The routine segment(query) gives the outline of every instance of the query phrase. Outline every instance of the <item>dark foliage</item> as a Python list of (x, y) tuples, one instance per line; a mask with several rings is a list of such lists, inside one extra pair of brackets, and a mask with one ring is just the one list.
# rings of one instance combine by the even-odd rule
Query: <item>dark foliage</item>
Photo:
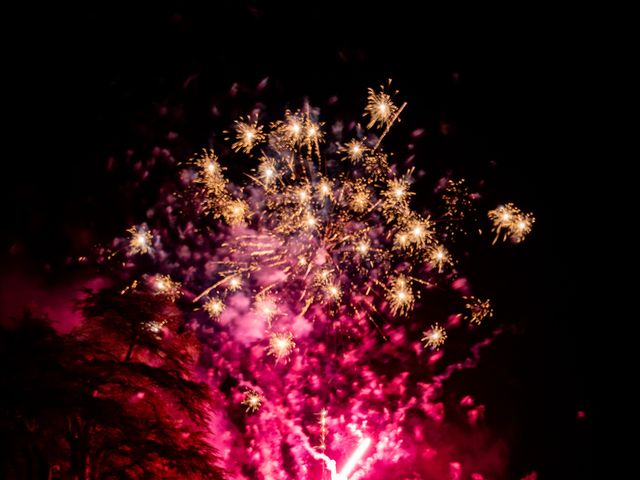
[(14, 329), (0, 329), (0, 361), (3, 365), (0, 381), (0, 425), (3, 431), (0, 462), (0, 476), (6, 478), (114, 479), (181, 478), (221, 479), (223, 471), (216, 466), (217, 454), (207, 441), (210, 398), (206, 386), (191, 380), (191, 372), (198, 354), (197, 343), (190, 332), (180, 331), (181, 318), (175, 306), (167, 300), (144, 291), (135, 290), (124, 293), (107, 290), (87, 296), (82, 306), (86, 318), (81, 327), (67, 335), (59, 335), (45, 319), (26, 314)]

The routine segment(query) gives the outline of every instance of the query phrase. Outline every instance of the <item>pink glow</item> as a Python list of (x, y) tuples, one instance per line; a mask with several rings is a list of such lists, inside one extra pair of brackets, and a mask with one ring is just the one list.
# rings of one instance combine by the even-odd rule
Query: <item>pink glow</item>
[(349, 476), (353, 471), (356, 467), (371, 444), (372, 440), (369, 438), (364, 438), (360, 443), (343, 468), (338, 474), (332, 476), (332, 480), (348, 480)]

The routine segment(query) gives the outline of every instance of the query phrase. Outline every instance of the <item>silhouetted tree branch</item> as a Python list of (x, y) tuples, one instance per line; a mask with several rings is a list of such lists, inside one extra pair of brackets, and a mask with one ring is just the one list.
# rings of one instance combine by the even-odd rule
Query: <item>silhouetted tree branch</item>
[(91, 479), (198, 478), (215, 480), (223, 478), (223, 472), (216, 464), (218, 456), (207, 440), (210, 400), (207, 386), (192, 380), (192, 373), (198, 354), (197, 342), (191, 332), (181, 330), (182, 318), (177, 308), (169, 300), (143, 290), (129, 291), (123, 294), (114, 289), (89, 294), (80, 306), (85, 318), (81, 326), (66, 336), (58, 334), (47, 320), (27, 314), (14, 329), (0, 329), (0, 360), (4, 366), (0, 379), (2, 392), (0, 422), (3, 432), (0, 474), (5, 478), (46, 478), (55, 470), (62, 479)]

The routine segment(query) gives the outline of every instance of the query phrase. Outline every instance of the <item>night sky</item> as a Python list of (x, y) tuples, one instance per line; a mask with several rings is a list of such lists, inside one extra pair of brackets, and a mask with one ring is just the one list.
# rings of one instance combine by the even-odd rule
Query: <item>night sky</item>
[[(391, 79), (409, 105), (393, 137), (402, 143), (415, 128), (427, 132), (415, 142), (415, 152), (428, 174), (453, 170), (472, 179), (487, 178), (486, 192), (494, 204), (509, 200), (536, 215), (534, 230), (525, 245), (481, 249), (465, 267), (472, 281), (495, 300), (497, 321), (514, 327), (487, 350), (466, 388), (488, 406), (488, 421), (496, 431), (512, 438), (509, 470), (514, 476), (535, 470), (544, 478), (591, 478), (591, 424), (594, 413), (588, 380), (594, 362), (583, 319), (588, 310), (577, 280), (583, 273), (573, 260), (574, 228), (580, 220), (566, 217), (578, 207), (583, 189), (574, 173), (580, 164), (580, 150), (569, 147), (578, 133), (579, 102), (573, 91), (582, 74), (575, 60), (583, 54), (561, 32), (563, 23), (534, 15), (505, 17), (505, 12), (483, 12), (483, 17), (431, 10), (417, 11), (393, 2), (385, 9), (316, 3), (314, 8), (262, 7), (240, 2), (203, 11), (172, 10), (134, 11), (104, 8), (91, 12), (44, 12), (35, 19), (24, 13), (21, 52), (12, 54), (11, 80), (21, 107), (11, 115), (17, 128), (18, 155), (3, 159), (10, 173), (3, 181), (2, 284), (2, 319), (15, 314), (37, 294), (42, 299), (88, 274), (70, 258), (89, 254), (93, 245), (107, 243), (141, 218), (155, 200), (155, 178), (134, 190), (131, 169), (154, 150), (168, 147), (179, 162), (217, 140), (235, 113), (243, 113), (258, 101), (270, 108), (294, 107), (306, 98), (331, 114), (357, 115), (366, 89)], [(267, 77), (265, 89), (256, 95), (256, 86)], [(229, 92), (237, 82), (238, 93), (232, 98)], [(336, 95), (338, 107), (328, 101)]]

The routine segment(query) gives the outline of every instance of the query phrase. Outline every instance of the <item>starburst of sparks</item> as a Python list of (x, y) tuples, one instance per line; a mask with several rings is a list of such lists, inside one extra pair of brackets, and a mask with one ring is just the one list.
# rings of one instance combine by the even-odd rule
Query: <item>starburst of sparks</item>
[(152, 248), (153, 237), (150, 231), (143, 227), (133, 227), (127, 230), (131, 236), (129, 240), (129, 250), (131, 254), (145, 254), (150, 252)]
[(240, 276), (232, 276), (227, 279), (227, 278), (224, 279), (224, 283), (226, 283), (227, 287), (228, 290), (233, 292), (239, 290), (242, 286), (242, 280)]
[(244, 223), (246, 218), (248, 214), (249, 208), (245, 201), (239, 199), (235, 199), (229, 201), (225, 206), (223, 212), (223, 216), (226, 222), (230, 225), (234, 225)]
[(204, 308), (209, 315), (213, 319), (218, 319), (220, 315), (221, 315), (225, 308), (224, 302), (217, 298), (209, 298), (204, 305)]
[(423, 332), (424, 336), (422, 340), (424, 343), (424, 348), (431, 348), (432, 350), (436, 350), (440, 348), (445, 342), (447, 337), (447, 333), (445, 329), (437, 323), (434, 323), (428, 331)]
[(166, 324), (166, 321), (150, 321), (145, 323), (145, 327), (148, 332), (155, 334), (159, 334), (163, 331), (162, 330)]
[(157, 295), (162, 296), (174, 301), (182, 294), (180, 283), (172, 280), (169, 275), (155, 275), (153, 276), (148, 276), (147, 281), (153, 292)]
[(267, 351), (268, 355), (271, 355), (275, 357), (277, 362), (281, 360), (286, 360), (296, 345), (291, 332), (278, 332), (276, 333), (272, 333), (269, 339), (269, 345)]
[(415, 301), (414, 294), (409, 280), (405, 276), (401, 275), (392, 280), (392, 285), (387, 296), (391, 306), (391, 312), (394, 314), (407, 315), (413, 308)]
[(350, 192), (351, 196), (350, 201), (350, 208), (356, 213), (362, 213), (366, 211), (370, 208), (370, 196), (369, 189), (366, 182), (362, 180), (357, 180), (350, 185)]
[(261, 160), (258, 171), (258, 176), (262, 181), (262, 185), (267, 189), (272, 186), (277, 182), (278, 176), (278, 172), (275, 161), (267, 157), (263, 157)]
[(489, 217), (493, 223), (493, 230), (496, 234), (493, 244), (502, 236), (502, 240), (510, 239), (517, 243), (522, 241), (530, 232), (535, 219), (532, 214), (523, 212), (512, 204), (509, 203), (488, 212)]
[(376, 125), (381, 126), (386, 126), (390, 124), (399, 108), (393, 103), (391, 95), (385, 92), (383, 85), (378, 92), (370, 88), (368, 91), (368, 100), (365, 109), (365, 116), (369, 116), (370, 120), (367, 126), (369, 129)]
[(465, 306), (468, 311), (466, 317), (469, 322), (477, 325), (481, 324), (484, 319), (489, 318), (493, 316), (493, 311), (491, 303), (489, 299), (483, 300), (473, 296), (465, 297), (466, 302)]
[(241, 119), (236, 121), (234, 127), (236, 140), (232, 145), (233, 151), (242, 151), (247, 154), (251, 152), (255, 145), (259, 144), (264, 141), (265, 137), (263, 130), (263, 126), (259, 125), (256, 119)]
[(442, 245), (438, 245), (433, 247), (429, 253), (429, 263), (437, 269), (440, 274), (446, 264), (451, 264), (451, 258), (447, 250)]
[(244, 397), (241, 403), (243, 405), (246, 407), (246, 412), (250, 412), (249, 413), (257, 411), (261, 406), (264, 399), (262, 395), (258, 392), (254, 390), (250, 389), (244, 392)]
[(256, 298), (255, 306), (256, 310), (263, 318), (267, 320), (270, 324), (272, 320), (278, 313), (278, 307), (275, 298), (269, 295), (265, 295)]

